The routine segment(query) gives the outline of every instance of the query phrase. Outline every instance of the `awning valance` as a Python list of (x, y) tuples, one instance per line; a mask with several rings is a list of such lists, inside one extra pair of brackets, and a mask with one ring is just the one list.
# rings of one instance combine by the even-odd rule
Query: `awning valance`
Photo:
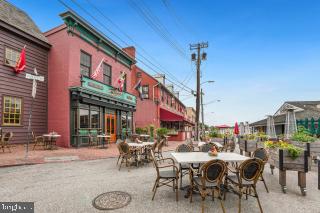
[(184, 121), (184, 117), (183, 116), (167, 110), (162, 108), (160, 108), (160, 120), (163, 121), (172, 121), (170, 122), (177, 121)]

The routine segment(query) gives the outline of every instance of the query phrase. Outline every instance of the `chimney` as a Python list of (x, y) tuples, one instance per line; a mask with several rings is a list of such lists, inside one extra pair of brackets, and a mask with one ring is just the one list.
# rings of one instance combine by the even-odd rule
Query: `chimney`
[(136, 50), (134, 46), (130, 46), (130, 47), (123, 48), (123, 52), (124, 51), (130, 56), (134, 59), (135, 59), (136, 51)]
[(154, 76), (153, 76), (157, 81), (164, 85), (165, 85), (165, 75), (163, 74), (159, 74)]
[(174, 88), (173, 84), (168, 84), (170, 85), (166, 85), (167, 89), (172, 93), (174, 93)]

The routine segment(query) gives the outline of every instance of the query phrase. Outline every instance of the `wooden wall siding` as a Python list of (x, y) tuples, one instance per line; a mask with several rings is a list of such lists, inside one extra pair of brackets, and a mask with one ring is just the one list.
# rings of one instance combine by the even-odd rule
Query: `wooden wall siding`
[[(0, 28), (0, 126), (5, 131), (12, 131), (14, 135), (12, 143), (26, 143), (28, 125), (28, 121), (32, 98), (31, 99), (32, 80), (25, 79), (25, 73), (32, 73), (35, 66), (39, 74), (45, 77), (45, 83), (38, 82), (37, 93), (33, 108), (32, 129), (37, 135), (43, 134), (47, 132), (47, 98), (48, 94), (47, 89), (48, 78), (47, 80), (48, 64), (48, 49), (45, 48), (31, 41), (27, 40), (22, 37), (12, 33), (4, 28)], [(15, 96), (23, 98), (23, 112), (22, 125), (17, 127), (10, 127), (2, 126), (3, 99), (3, 95)], [(17, 75), (13, 72), (13, 68), (4, 65), (5, 53), (5, 47), (9, 47), (20, 51), (24, 45), (27, 45), (26, 52), (26, 60), (27, 66), (24, 72)]]

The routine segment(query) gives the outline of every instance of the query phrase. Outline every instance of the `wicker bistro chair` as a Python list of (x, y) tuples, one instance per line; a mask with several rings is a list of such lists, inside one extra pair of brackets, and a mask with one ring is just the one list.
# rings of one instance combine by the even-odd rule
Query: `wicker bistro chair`
[[(190, 165), (188, 164), (179, 164), (180, 176), (180, 188), (182, 188), (182, 177), (188, 174), (189, 173), (189, 169)], [(181, 144), (176, 148), (175, 152), (191, 152), (193, 151), (191, 147), (189, 145), (185, 144)]]
[(266, 190), (268, 194), (269, 192), (269, 191), (264, 178), (263, 175), (263, 173), (265, 165), (268, 161), (268, 155), (267, 151), (263, 148), (259, 148), (255, 150), (253, 154), (253, 157), (260, 159), (263, 161), (263, 167), (261, 172), (260, 179), (264, 184)]
[[(259, 206), (260, 212), (263, 212), (261, 204), (256, 189), (256, 184), (259, 179), (264, 164), (263, 161), (257, 158), (253, 158), (245, 161), (240, 164), (239, 168), (235, 171), (233, 171), (229, 168), (228, 168), (234, 175), (227, 175), (225, 181), (225, 186), (228, 186), (228, 182), (229, 182), (234, 186), (232, 189), (239, 197), (239, 201), (238, 212), (240, 213), (241, 211), (241, 203), (242, 195), (245, 194), (247, 200), (248, 196), (248, 195), (252, 196), (256, 198)], [(253, 189), (254, 195), (251, 195), (251, 189)], [(224, 200), (226, 196), (226, 193), (224, 193)]]
[(210, 161), (206, 163), (201, 166), (198, 173), (190, 166), (190, 171), (189, 175), (190, 179), (190, 202), (192, 202), (192, 193), (196, 186), (198, 188), (202, 199), (202, 212), (204, 212), (204, 203), (206, 196), (210, 195), (211, 192), (212, 199), (214, 202), (214, 197), (215, 195), (214, 190), (218, 191), (218, 197), (222, 209), (225, 213), (225, 209), (222, 200), (221, 193), (223, 189), (223, 179), (227, 171), (227, 166), (225, 162), (224, 161), (215, 159)]
[(158, 142), (156, 141), (154, 141), (152, 145), (149, 145), (145, 147), (145, 150), (143, 154), (144, 155), (146, 156), (144, 157), (148, 159), (148, 163), (149, 162), (153, 160), (151, 155), (151, 151), (153, 151), (155, 154), (156, 150), (157, 146), (158, 146)]
[(156, 158), (160, 160), (161, 159), (163, 159), (162, 151), (163, 147), (165, 144), (165, 139), (163, 139), (157, 144), (156, 151), (154, 153)]
[(117, 139), (116, 143), (119, 153), (118, 159), (117, 162), (117, 166), (119, 162), (119, 161), (122, 156), (123, 152), (122, 154), (122, 150), (121, 150), (119, 145), (125, 141), (120, 140), (122, 139)]
[(32, 130), (32, 138), (34, 143), (33, 150), (35, 150), (36, 146), (43, 146), (44, 148), (45, 144), (44, 137), (42, 136), (36, 136)]
[(220, 149), (214, 144), (212, 143), (207, 143), (199, 147), (199, 151), (202, 152), (209, 152), (213, 146), (215, 146), (217, 151), (218, 150)]
[(125, 163), (127, 168), (128, 166), (129, 168), (130, 171), (131, 163), (132, 159), (137, 158), (135, 159), (138, 167), (138, 161), (137, 157), (136, 150), (130, 149), (129, 145), (127, 143), (123, 142), (123, 143), (118, 144), (118, 147), (120, 155), (121, 161), (120, 160), (119, 171), (120, 171), (122, 164)]
[[(155, 183), (152, 190), (153, 192), (152, 200), (154, 200), (154, 198), (158, 187), (165, 186), (172, 187), (176, 194), (176, 201), (178, 201), (179, 191), (178, 187), (179, 173), (180, 172), (173, 159), (172, 158), (156, 159), (155, 153), (151, 150), (151, 155), (153, 159), (153, 163), (155, 168), (156, 168), (157, 176)], [(166, 161), (170, 161), (170, 164), (159, 166), (158, 162), (162, 160)], [(162, 170), (166, 168), (172, 168), (169, 170)], [(172, 186), (168, 184), (172, 182)]]
[(4, 152), (5, 152), (5, 148), (7, 148), (11, 154), (10, 143), (11, 138), (12, 140), (13, 134), (12, 132), (5, 132), (7, 133), (3, 133), (1, 137), (0, 145), (3, 151)]

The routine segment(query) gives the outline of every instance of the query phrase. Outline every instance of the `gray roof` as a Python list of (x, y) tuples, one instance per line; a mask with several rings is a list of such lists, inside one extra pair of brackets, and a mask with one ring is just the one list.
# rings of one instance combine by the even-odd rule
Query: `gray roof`
[(47, 43), (49, 43), (47, 39), (42, 33), (33, 21), (26, 13), (5, 0), (0, 0), (0, 20), (36, 38)]
[[(320, 101), (288, 101), (284, 103), (286, 104), (286, 103), (300, 108), (304, 110), (302, 111), (297, 111), (295, 114), (297, 120), (299, 120), (307, 118), (310, 120), (312, 118), (314, 118), (316, 120), (320, 118), (320, 109), (316, 106), (319, 105), (320, 105)], [(280, 124), (284, 124), (286, 119), (286, 114), (283, 114), (279, 115), (273, 116), (275, 125)], [(266, 126), (267, 124), (267, 119), (263, 119), (261, 120), (260, 120), (250, 124), (250, 126)]]

